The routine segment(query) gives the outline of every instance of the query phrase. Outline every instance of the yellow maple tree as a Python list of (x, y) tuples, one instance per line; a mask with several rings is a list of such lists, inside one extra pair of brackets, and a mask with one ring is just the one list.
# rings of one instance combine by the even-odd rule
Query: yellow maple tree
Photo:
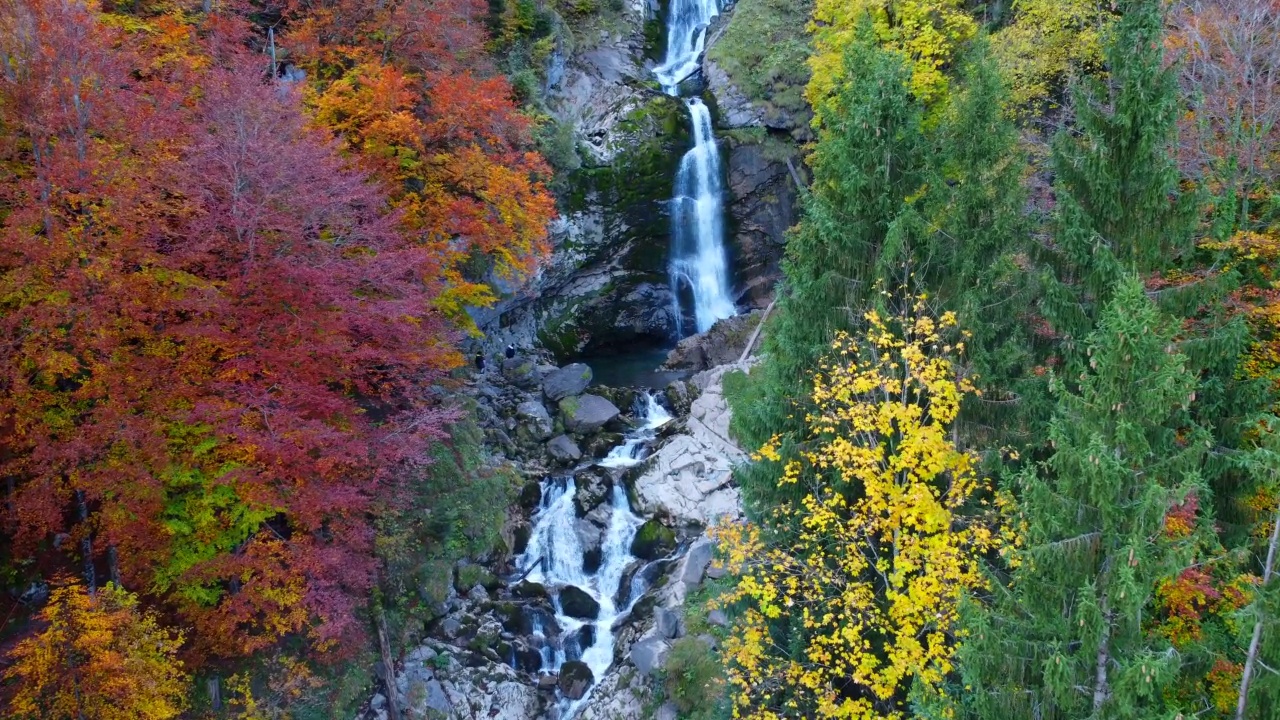
[(55, 588), (39, 618), (47, 627), (19, 643), (10, 654), (13, 664), (3, 676), (17, 685), (6, 716), (19, 720), (166, 720), (179, 716), (186, 706), (185, 695), (188, 677), (176, 655), (183, 636), (161, 626), (153, 614), (139, 611), (137, 596), (111, 583), (91, 595), (82, 585), (67, 583)]
[(949, 85), (946, 70), (955, 59), (961, 46), (977, 34), (978, 24), (964, 9), (963, 0), (817, 0), (810, 28), (813, 35), (814, 49), (810, 59), (812, 75), (805, 92), (806, 98), (816, 110), (815, 122), (821, 124), (827, 99), (833, 97), (845, 76), (844, 55), (849, 45), (854, 42), (867, 17), (878, 44), (903, 56), (912, 68), (910, 87), (913, 94), (926, 105), (932, 105), (946, 96)]
[[(767, 531), (753, 524), (726, 524), (715, 529), (725, 566), (736, 579), (736, 587), (715, 602), (742, 609), (724, 646), (735, 717), (764, 720), (785, 717), (905, 719), (909, 692), (938, 694), (951, 667), (957, 636), (957, 607), (963, 594), (985, 586), (980, 557), (1013, 542), (1008, 525), (1000, 520), (1009, 499), (995, 493), (976, 472), (974, 455), (957, 449), (949, 433), (964, 394), (973, 390), (947, 357), (963, 350), (963, 343), (947, 344), (957, 322), (952, 312), (935, 319), (921, 297), (896, 317), (887, 320), (874, 311), (866, 314), (869, 328), (861, 342), (842, 335), (832, 344), (832, 360), (822, 366), (813, 379), (810, 435), (797, 459), (783, 463), (773, 443), (761, 448), (755, 460), (780, 463), (779, 483), (809, 485), (800, 506), (775, 510), (774, 524), (797, 527), (793, 540), (769, 542)], [(802, 649), (791, 644), (798, 631)]]

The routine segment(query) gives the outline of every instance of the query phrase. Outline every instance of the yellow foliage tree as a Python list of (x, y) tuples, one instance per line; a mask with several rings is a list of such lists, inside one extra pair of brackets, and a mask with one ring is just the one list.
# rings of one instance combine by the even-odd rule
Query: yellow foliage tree
[(1015, 0), (1013, 21), (992, 36), (992, 50), (1008, 86), (1007, 106), (1016, 117), (1027, 119), (1036, 117), (1052, 106), (1053, 99), (1074, 75), (1099, 69), (1103, 63), (1102, 42), (1105, 31), (1114, 20), (1110, 0)]
[(963, 0), (817, 0), (810, 29), (813, 34), (814, 50), (810, 60), (812, 76), (804, 94), (816, 112), (815, 124), (823, 124), (830, 112), (824, 112), (827, 100), (835, 94), (845, 75), (843, 58), (846, 49), (857, 37), (860, 27), (868, 17), (877, 42), (903, 56), (912, 68), (910, 87), (913, 94), (928, 106), (945, 97), (949, 84), (945, 71), (954, 60), (961, 46), (977, 33), (977, 22), (963, 10)]
[[(1010, 533), (998, 517), (1007, 499), (993, 494), (974, 469), (975, 456), (957, 449), (948, 434), (964, 393), (973, 391), (946, 356), (963, 350), (963, 343), (948, 346), (946, 337), (957, 321), (951, 312), (935, 320), (921, 298), (890, 322), (873, 311), (865, 314), (870, 328), (861, 343), (841, 335), (832, 346), (834, 361), (823, 365), (813, 381), (810, 439), (800, 458), (783, 466), (779, 484), (808, 484), (807, 493), (798, 508), (777, 510), (775, 521), (799, 528), (793, 540), (771, 545), (761, 527), (749, 524), (722, 525), (715, 530), (727, 569), (736, 577), (736, 587), (716, 602), (744, 608), (724, 645), (735, 717), (764, 720), (785, 717), (904, 719), (911, 692), (937, 697), (949, 672), (956, 643), (957, 607), (962, 595), (984, 586), (981, 555), (1010, 544)], [(754, 460), (779, 462), (776, 448), (765, 445)], [(791, 643), (795, 632), (802, 640), (799, 652)]]
[(183, 636), (161, 626), (153, 614), (139, 611), (137, 596), (110, 583), (92, 596), (79, 584), (66, 584), (56, 588), (39, 619), (48, 625), (42, 632), (19, 643), (11, 653), (13, 664), (3, 676), (17, 684), (7, 715), (15, 720), (161, 720), (177, 717), (185, 708), (185, 693), (188, 678), (176, 656)]

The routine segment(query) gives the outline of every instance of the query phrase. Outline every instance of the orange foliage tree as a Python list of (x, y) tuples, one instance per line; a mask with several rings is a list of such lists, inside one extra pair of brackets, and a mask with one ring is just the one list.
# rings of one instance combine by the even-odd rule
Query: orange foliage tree
[(8, 709), (13, 720), (166, 720), (177, 716), (185, 709), (186, 673), (175, 655), (184, 638), (160, 625), (154, 615), (139, 610), (137, 596), (110, 583), (91, 596), (82, 585), (65, 583), (56, 588), (39, 618), (45, 629), (19, 643), (10, 655), (14, 663), (5, 673), (5, 679), (18, 681), (17, 689)]
[(338, 134), (347, 148), (393, 188), (393, 203), (403, 211), (403, 223), (422, 245), (439, 257), (447, 286), (438, 299), (440, 309), (467, 324), (462, 312), (466, 305), (487, 305), (496, 299), (494, 287), (513, 287), (526, 280), (549, 250), (546, 228), (555, 211), (553, 198), (543, 185), (551, 171), (540, 156), (531, 151), (530, 120), (518, 112), (509, 83), (485, 63), (483, 23), (487, 5), (476, 0), (401, 0), (373, 6), (360, 2), (303, 3), (304, 18), (285, 36), (314, 80), (308, 87), (316, 123)]

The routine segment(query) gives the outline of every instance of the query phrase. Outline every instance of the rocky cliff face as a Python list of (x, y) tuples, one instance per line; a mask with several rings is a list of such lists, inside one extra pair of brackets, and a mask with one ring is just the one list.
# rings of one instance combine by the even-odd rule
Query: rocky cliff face
[(728, 145), (729, 225), (733, 230), (737, 299), (739, 306), (764, 307), (772, 297), (775, 284), (781, 277), (780, 266), (787, 230), (797, 221), (800, 184), (805, 182), (798, 144), (809, 137), (808, 114), (791, 111), (781, 104), (752, 100), (712, 58), (717, 45), (724, 38), (737, 13), (736, 8), (726, 13), (709, 32), (708, 52), (703, 61), (703, 75), (718, 110), (718, 125), (724, 132)]

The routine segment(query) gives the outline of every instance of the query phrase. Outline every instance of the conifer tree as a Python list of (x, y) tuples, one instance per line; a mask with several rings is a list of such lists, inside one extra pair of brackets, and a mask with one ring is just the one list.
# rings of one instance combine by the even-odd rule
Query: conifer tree
[(1096, 319), (1122, 278), (1129, 273), (1142, 277), (1171, 268), (1192, 248), (1196, 220), (1194, 197), (1180, 191), (1180, 177), (1173, 153), (1180, 99), (1175, 71), (1164, 64), (1162, 3), (1158, 0), (1124, 0), (1119, 4), (1123, 14), (1106, 49), (1108, 79), (1081, 84), (1075, 94), (1075, 128), (1060, 135), (1053, 147), (1053, 165), (1056, 175), (1057, 219), (1052, 241), (1043, 248), (1042, 259), (1046, 267), (1042, 311), (1056, 334), (1053, 352), (1067, 351), (1067, 361), (1079, 361), (1080, 343), (1093, 329)]
[(984, 41), (979, 41), (966, 53), (951, 105), (942, 116), (928, 179), (929, 194), (917, 236), (922, 247), (914, 251), (917, 279), (944, 308), (954, 311), (968, 336), (965, 355), (966, 375), (980, 392), (966, 403), (961, 420), (970, 444), (1018, 434), (1020, 426), (1018, 397), (1024, 394), (1021, 379), (1032, 363), (1021, 317), (1029, 303), (1029, 286), (1020, 259), (1026, 251), (1027, 227), (1024, 212), (1026, 193), (1021, 182), (1026, 159), (1018, 148), (1017, 130), (1001, 109), (1006, 87)]
[[(805, 395), (805, 381), (838, 332), (852, 329), (875, 285), (877, 256), (902, 214), (905, 199), (920, 191), (926, 148), (921, 128), (921, 107), (908, 93), (909, 69), (899, 56), (878, 47), (864, 22), (863, 36), (846, 50), (846, 82), (828, 106), (832, 109), (812, 159), (813, 183), (805, 202), (805, 218), (789, 239), (777, 309), (762, 346), (767, 360), (734, 395), (733, 431), (746, 447), (759, 447), (780, 434), (780, 453), (791, 456), (794, 436), (801, 431), (804, 412), (795, 405)], [(749, 511), (760, 514), (787, 497), (788, 488), (779, 489), (769, 472), (747, 466), (739, 477)]]
[(1057, 377), (1051, 382), (1058, 404), (1048, 432), (1054, 454), (1043, 466), (1027, 470), (1017, 480), (1026, 543), (1016, 556), (1012, 582), (989, 610), (976, 613), (960, 661), (966, 690), (958, 695), (969, 717), (994, 720), (1015, 717), (1036, 717), (1045, 720), (1166, 717), (1164, 690), (1177, 677), (1180, 659), (1164, 639), (1143, 627), (1155, 585), (1183, 569), (1193, 549), (1190, 539), (1164, 531), (1167, 511), (1192, 493), (1205, 494), (1198, 470), (1210, 437), (1188, 415), (1197, 379), (1187, 371), (1187, 359), (1174, 349), (1174, 327), (1149, 298), (1137, 278), (1121, 280), (1086, 343), (1087, 369), (1079, 376), (1077, 392)]

